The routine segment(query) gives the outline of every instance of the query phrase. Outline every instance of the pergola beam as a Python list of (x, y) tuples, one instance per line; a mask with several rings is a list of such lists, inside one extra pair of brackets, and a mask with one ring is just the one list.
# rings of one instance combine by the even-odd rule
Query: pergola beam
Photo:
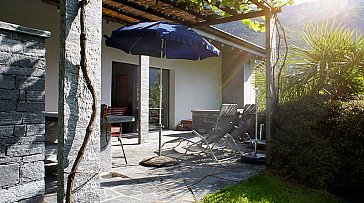
[(135, 13), (127, 12), (122, 9), (103, 3), (103, 8), (107, 9), (111, 11), (113, 11), (122, 15), (131, 17), (132, 18), (143, 21), (149, 21), (148, 18), (142, 17), (144, 16), (136, 15)]
[(262, 1), (260, 0), (249, 0), (250, 2), (254, 4), (259, 8), (263, 9), (264, 10), (270, 10), (271, 8)]
[(239, 15), (240, 13), (236, 10), (229, 7), (222, 7), (221, 9), (220, 5), (221, 7), (221, 3), (220, 1), (216, 1), (218, 2), (214, 5), (217, 7), (221, 10), (231, 15)]
[(109, 21), (116, 23), (123, 24), (127, 24), (131, 23), (113, 16), (103, 13), (102, 17), (103, 17), (104, 20)]
[(178, 2), (171, 0), (157, 0), (163, 3), (167, 4), (186, 12), (197, 17), (198, 18), (205, 20), (209, 20), (213, 19), (213, 18), (209, 16), (199, 12), (195, 10), (190, 8), (190, 4), (185, 2)]
[(169, 14), (163, 13), (151, 7), (145, 6), (141, 4), (134, 2), (126, 0), (112, 0), (112, 1), (117, 3), (122, 4), (129, 7), (146, 13), (146, 15), (153, 15), (170, 21), (174, 21), (180, 23), (185, 23), (185, 21), (179, 17)]
[(220, 24), (234, 21), (246, 19), (257, 18), (255, 17), (265, 16), (268, 12), (271, 13), (277, 13), (281, 12), (281, 10), (280, 8), (276, 8), (271, 11), (271, 12), (264, 10), (257, 11), (246, 13), (235, 15), (228, 17), (222, 17), (217, 19), (193, 24), (189, 26), (195, 27), (199, 27), (203, 26)]
[(109, 16), (108, 17), (117, 20), (115, 19), (120, 19), (118, 20), (126, 22), (130, 23), (134, 23), (139, 22), (139, 20), (134, 18), (120, 13), (106, 8), (104, 6), (102, 9), (103, 15)]

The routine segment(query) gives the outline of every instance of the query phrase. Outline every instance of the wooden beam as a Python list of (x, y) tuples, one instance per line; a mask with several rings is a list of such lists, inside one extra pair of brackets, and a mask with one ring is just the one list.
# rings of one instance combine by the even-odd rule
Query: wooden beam
[(139, 20), (126, 15), (121, 14), (117, 12), (110, 10), (106, 8), (102, 8), (102, 10), (103, 14), (108, 16), (114, 19), (120, 19), (120, 21), (122, 21), (130, 23), (134, 23), (139, 22)]
[(256, 18), (254, 17), (264, 16), (266, 12), (267, 11), (262, 10), (261, 11), (257, 11), (248, 13), (241, 14), (228, 17), (223, 17), (216, 19), (203, 22), (199, 23), (196, 23), (190, 26), (194, 27), (200, 27), (204, 26), (220, 24), (235, 21), (245, 19)]
[(123, 24), (129, 24), (132, 22), (127, 22), (127, 21), (120, 19), (116, 17), (110, 16), (112, 15), (108, 15), (104, 13), (103, 12), (102, 16), (104, 20), (109, 21), (116, 23)]
[[(257, 17), (264, 16), (266, 15), (268, 11), (264, 10), (259, 10), (261, 11), (257, 11), (246, 13), (240, 14), (228, 17), (223, 17), (216, 19), (199, 23), (196, 23), (189, 26), (195, 27), (198, 27), (212, 25), (220, 24), (230, 22), (239, 20), (255, 18)], [(281, 12), (281, 9), (279, 8), (274, 8), (271, 13), (277, 13)]]
[(261, 0), (249, 0), (250, 2), (256, 5), (257, 5), (257, 7), (262, 9), (264, 10), (268, 10), (272, 9)]
[(220, 1), (216, 1), (218, 2), (214, 5), (217, 7), (221, 10), (231, 15), (238, 15), (241, 13), (236, 10), (229, 7), (222, 7), (222, 8), (220, 7), (221, 3)]
[(103, 3), (103, 8), (107, 9), (111, 11), (113, 11), (122, 15), (128, 16), (132, 18), (137, 19), (141, 21), (150, 21), (149, 19), (139, 15), (137, 15), (134, 13), (129, 12), (125, 11), (124, 10), (108, 4)]
[(181, 2), (170, 0), (157, 0), (163, 3), (167, 4), (186, 12), (197, 17), (198, 18), (205, 20), (210, 20), (215, 18), (212, 16), (207, 15), (197, 11), (193, 9), (191, 9), (191, 5), (190, 4), (185, 2)]
[(226, 35), (225, 33), (210, 27), (206, 27), (204, 28), (195, 30), (197, 33), (206, 38), (210, 39), (214, 41), (220, 42), (231, 47), (233, 47), (239, 50), (253, 54), (261, 58), (265, 58), (265, 48), (258, 47), (249, 42), (233, 37), (228, 40), (226, 39)]
[(130, 1), (126, 0), (112, 0), (112, 1), (117, 3), (122, 4), (129, 7), (146, 13), (146, 15), (152, 15), (157, 16), (161, 18), (167, 19), (167, 20), (176, 22), (181, 23), (185, 23), (184, 19), (182, 19), (179, 17), (169, 14), (163, 13), (151, 7), (145, 6), (145, 5)]
[(267, 142), (266, 151), (266, 164), (269, 166), (271, 162), (272, 137), (271, 130), (272, 119), (275, 115), (274, 107), (274, 103), (275, 97), (274, 92), (275, 84), (273, 83), (274, 71), (273, 67), (276, 60), (276, 53), (277, 45), (276, 47), (277, 30), (275, 24), (275, 20), (269, 12), (265, 17), (266, 23), (266, 129), (266, 138)]

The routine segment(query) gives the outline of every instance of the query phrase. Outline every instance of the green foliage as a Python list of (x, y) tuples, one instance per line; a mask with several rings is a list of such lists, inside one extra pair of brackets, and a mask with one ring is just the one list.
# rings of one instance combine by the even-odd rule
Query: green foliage
[(150, 87), (149, 94), (149, 107), (152, 108), (159, 108), (160, 104), (160, 71), (157, 72), (157, 77), (152, 87)]
[(300, 180), (312, 186), (324, 188), (326, 182), (332, 175), (330, 168), (328, 165), (334, 161), (330, 149), (321, 146), (328, 146), (330, 143), (319, 134), (321, 126), (320, 125), (324, 119), (328, 117), (328, 111), (324, 108), (325, 98), (323, 97), (308, 96), (301, 99), (285, 103), (279, 106), (279, 113), (276, 119), (274, 129), (274, 135), (272, 155), (272, 167), (278, 170), (289, 178), (296, 180)]
[(258, 66), (255, 67), (254, 72), (254, 79), (255, 85), (259, 90), (258, 102), (259, 106), (258, 107), (260, 111), (264, 110), (266, 107), (266, 79), (265, 62), (263, 62), (258, 65)]
[(320, 191), (311, 189), (306, 187), (284, 181), (274, 176), (264, 175), (260, 175), (249, 179), (243, 182), (236, 186), (230, 186), (216, 192), (205, 197), (201, 202), (208, 203), (238, 202), (241, 203), (262, 202), (266, 203), (273, 202), (310, 202), (314, 203), (325, 202), (340, 202), (335, 197), (325, 192)]
[[(218, 15), (226, 17), (231, 15), (225, 11), (225, 8), (233, 9), (239, 13), (247, 13), (256, 11), (261, 10), (255, 5), (251, 1), (234, 0), (189, 0), (192, 7), (202, 10), (206, 9), (214, 11)], [(265, 23), (260, 21), (248, 19), (245, 19), (241, 22), (246, 25), (251, 29), (257, 32), (265, 32)], [(262, 1), (258, 0), (259, 2), (264, 3), (268, 6), (272, 8), (281, 7), (288, 5), (293, 5), (295, 0), (268, 0)], [(185, 2), (187, 0), (178, 0), (181, 2)]]
[(333, 108), (330, 109), (330, 117), (322, 124), (328, 129), (327, 134), (328, 138), (331, 142), (331, 147), (335, 157), (335, 170), (333, 170), (334, 179), (330, 181), (329, 189), (340, 195), (346, 196), (358, 197), (362, 196), (364, 185), (364, 147), (364, 103), (362, 100), (361, 103), (350, 101), (342, 104), (341, 108), (337, 109)]
[(305, 44), (306, 48), (294, 46), (292, 50), (294, 53), (291, 58), (292, 65), (288, 68), (288, 73), (285, 77), (284, 93), (286, 98), (296, 98), (306, 94), (318, 93), (330, 95), (335, 98), (348, 98), (352, 96), (360, 95), (364, 94), (364, 40), (363, 36), (341, 25), (337, 25), (333, 22), (330, 27), (327, 21), (320, 23), (313, 23), (306, 26), (306, 32), (301, 37)]
[(363, 148), (364, 144), (364, 103), (356, 101), (342, 102), (320, 95), (307, 95), (299, 99), (287, 102), (279, 106), (279, 112), (274, 128), (274, 136), (272, 148), (272, 163), (271, 167), (287, 178), (315, 187), (329, 190), (337, 194), (352, 198), (358, 198), (364, 186), (364, 152)]
[(256, 21), (249, 19), (246, 19), (242, 20), (242, 23), (246, 25), (251, 29), (252, 29), (257, 32), (259, 31), (264, 32), (266, 31), (265, 23), (263, 22)]

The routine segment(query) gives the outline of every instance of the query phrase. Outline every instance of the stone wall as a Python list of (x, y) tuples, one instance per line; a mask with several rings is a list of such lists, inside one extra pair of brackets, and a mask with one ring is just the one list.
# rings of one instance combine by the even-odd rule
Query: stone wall
[(45, 129), (43, 112), (45, 105), (45, 77), (45, 38), (49, 37), (50, 33), (6, 23), (0, 21), (0, 202), (14, 202), (24, 200), (30, 200), (37, 201), (42, 198), (45, 189), (44, 178), (44, 137)]

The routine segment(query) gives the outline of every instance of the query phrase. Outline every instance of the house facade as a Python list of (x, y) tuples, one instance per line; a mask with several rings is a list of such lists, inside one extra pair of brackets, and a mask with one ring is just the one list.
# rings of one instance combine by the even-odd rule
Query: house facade
[[(194, 29), (221, 50), (221, 56), (197, 61), (161, 59), (150, 57), (150, 90), (152, 90), (158, 77), (158, 68), (163, 67), (164, 91), (164, 119), (164, 126), (172, 130), (183, 120), (187, 120), (192, 118), (191, 110), (198, 109), (218, 109), (222, 103), (238, 103), (240, 108), (245, 104), (254, 102), (255, 97), (252, 72), (256, 58), (262, 58), (266, 55), (264, 49), (212, 27)], [(57, 112), (58, 106), (58, 89), (60, 16), (56, 6), (45, 3), (40, 0), (22, 0), (12, 1), (3, 1), (0, 10), (0, 20), (43, 30), (47, 30), (52, 33), (46, 44), (46, 57), (47, 61), (45, 83), (45, 112)], [(102, 48), (101, 93), (102, 103), (113, 106), (122, 105), (128, 107), (128, 114), (137, 116), (138, 112), (137, 92), (138, 80), (137, 69), (139, 62), (139, 56), (127, 54), (119, 50), (106, 46), (103, 39)], [(112, 31), (123, 25), (106, 20), (102, 21), (102, 34), (110, 36)], [(150, 106), (150, 112), (153, 111), (154, 106)], [(149, 126), (153, 126), (152, 120)]]
[[(253, 70), (255, 60), (266, 57), (264, 49), (243, 40), (211, 27), (202, 27), (195, 30), (222, 51), (220, 56), (206, 59), (201, 61), (173, 60), (150, 58), (148, 71), (149, 95), (149, 115), (154, 109), (154, 98), (155, 88), (159, 80), (159, 69), (163, 68), (163, 99), (164, 103), (163, 110), (163, 123), (166, 128), (173, 129), (178, 125), (181, 120), (188, 120), (192, 118), (191, 110), (207, 110), (218, 109), (222, 103), (237, 103), (241, 108), (245, 104), (254, 102), (255, 98)], [(64, 35), (60, 36), (60, 14), (57, 6), (44, 2), (57, 2), (45, 0), (27, 0), (7, 1), (0, 1), (0, 21), (7, 22), (37, 29), (50, 31), (51, 35), (46, 41), (44, 50), (46, 62), (45, 75), (45, 99), (41, 98), (46, 113), (58, 115), (58, 93), (68, 92), (59, 89), (60, 55), (60, 47), (67, 41), (67, 46), (72, 47), (75, 55), (79, 54), (79, 44), (71, 44), (75, 41), (67, 40), (60, 42)], [(101, 90), (101, 103), (113, 106), (126, 106), (129, 111), (128, 114), (138, 117), (140, 97), (138, 90), (141, 85), (139, 67), (139, 56), (130, 55), (116, 49), (106, 47), (102, 38), (101, 53)], [(100, 137), (94, 136), (91, 150), (87, 153), (92, 155), (85, 159), (84, 166), (93, 165), (86, 162), (95, 164), (92, 169), (99, 172), (100, 166), (104, 166), (105, 157), (110, 157), (110, 150), (103, 150), (100, 144)], [(59, 149), (66, 149), (64, 155), (64, 162), (75, 154), (78, 143), (73, 142), (73, 137), (66, 137), (70, 135), (81, 139), (82, 128), (77, 136), (75, 131), (62, 133), (65, 141), (72, 140), (73, 143), (58, 144)], [(90, 112), (86, 107), (82, 109), (82, 115), (78, 112), (64, 113), (59, 118), (66, 121), (73, 126), (63, 125), (63, 130), (81, 128), (86, 125), (76, 125), (72, 116), (79, 118), (82, 122), (86, 122), (83, 116)], [(111, 32), (123, 24), (104, 19), (102, 23), (102, 34), (110, 36)], [(42, 157), (44, 143), (41, 139), (42, 151), (36, 159), (30, 160), (40, 162), (37, 166), (41, 171), (43, 167)], [(44, 121), (40, 115), (41, 122), (35, 130), (41, 129), (39, 136), (44, 134)], [(77, 98), (70, 96), (67, 102), (61, 102), (65, 108)], [(150, 123), (140, 123), (153, 128), (152, 118)], [(80, 36), (75, 32), (70, 32), (75, 39)], [(74, 56), (75, 62), (72, 66), (77, 67), (78, 59)], [(65, 64), (65, 58), (70, 59), (66, 55), (60, 60)], [(11, 170), (18, 170), (19, 167), (7, 167)], [(39, 194), (44, 193), (40, 184)], [(136, 128), (132, 125), (128, 129), (132, 131)], [(35, 180), (41, 180), (44, 176), (39, 176)], [(101, 22), (101, 13), (97, 12), (99, 17)], [(67, 67), (71, 73), (74, 69)], [(100, 45), (97, 39), (94, 44)], [(69, 4), (78, 5), (74, 1)], [(100, 51), (96, 45), (94, 50)], [(62, 53), (72, 55), (72, 52)], [(80, 94), (80, 98), (86, 94)], [(102, 8), (99, 6), (95, 11)], [(100, 131), (94, 134), (99, 135)], [(80, 93), (85, 93), (83, 89)], [(44, 108), (40, 106), (38, 110)], [(100, 157), (103, 157), (99, 163)]]

